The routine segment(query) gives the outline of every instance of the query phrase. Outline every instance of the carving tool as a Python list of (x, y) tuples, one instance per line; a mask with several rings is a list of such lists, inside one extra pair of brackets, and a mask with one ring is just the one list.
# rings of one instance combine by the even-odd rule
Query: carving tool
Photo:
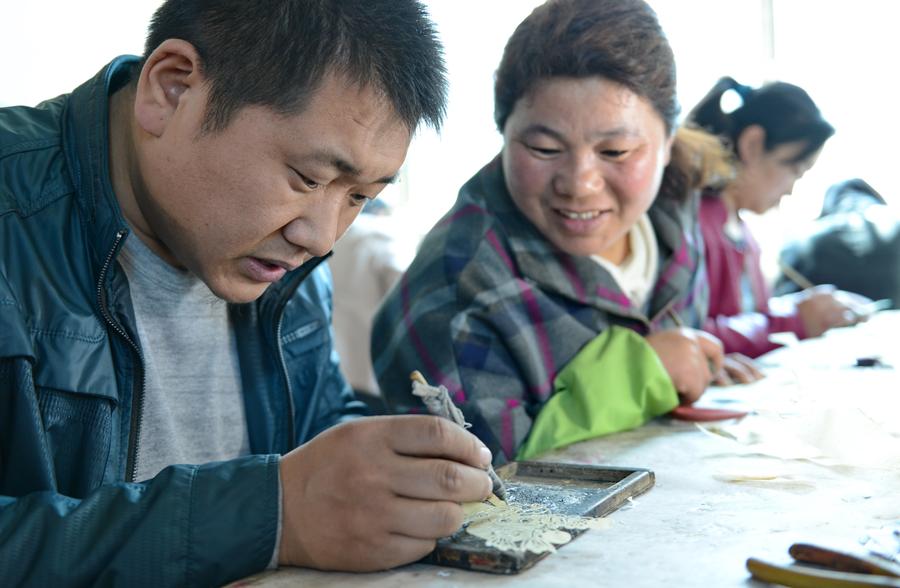
[(812, 564), (820, 567), (798, 566), (782, 566), (769, 563), (753, 558), (747, 559), (746, 566), (755, 579), (770, 583), (799, 588), (845, 588), (875, 586), (900, 587), (900, 567), (869, 557), (834, 550), (829, 548), (803, 543), (794, 543), (789, 550), (790, 555), (798, 562)]
[[(428, 384), (423, 375), (418, 371), (413, 371), (409, 377), (413, 382), (413, 394), (421, 397), (429, 413), (449, 420), (464, 428), (471, 426), (466, 422), (462, 411), (454, 405), (446, 388), (442, 386), (435, 387)], [(502, 480), (496, 473), (491, 464), (487, 464), (487, 472), (492, 482), (493, 493), (496, 497), (505, 500), (506, 494), (506, 489)]]
[(816, 287), (814, 283), (798, 271), (783, 261), (779, 260), (779, 267), (786, 277), (802, 289), (805, 290)]

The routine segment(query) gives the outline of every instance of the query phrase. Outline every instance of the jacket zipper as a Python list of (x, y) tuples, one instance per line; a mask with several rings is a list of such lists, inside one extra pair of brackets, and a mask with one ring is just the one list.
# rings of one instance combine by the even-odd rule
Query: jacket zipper
[(287, 449), (289, 450), (294, 446), (295, 432), (295, 406), (290, 379), (287, 369), (281, 342), (283, 321), (285, 308), (290, 299), (299, 287), (302, 281), (312, 273), (314, 269), (328, 257), (328, 255), (321, 258), (306, 271), (293, 288), (288, 288), (287, 293), (283, 295), (278, 306), (277, 315), (277, 322), (274, 345), (277, 350), (284, 384), (284, 389), (286, 393), (289, 412), (288, 419), (288, 434)]
[(281, 341), (282, 328), (284, 312), (283, 305), (279, 310), (278, 322), (277, 323), (275, 339), (275, 346), (278, 351), (278, 355), (286, 392), (289, 410), (288, 419), (288, 440), (287, 449), (292, 448), (294, 439), (294, 404), (293, 397), (289, 375), (287, 371), (286, 362), (284, 358), (284, 352), (282, 348)]
[(139, 361), (140, 381), (135, 380), (132, 397), (131, 425), (129, 433), (128, 449), (126, 467), (126, 482), (133, 482), (137, 473), (137, 455), (139, 431), (142, 421), (144, 390), (146, 385), (142, 353), (136, 343), (132, 340), (121, 326), (110, 314), (106, 305), (106, 295), (103, 287), (109, 267), (123, 239), (129, 232), (123, 229), (116, 232), (116, 239), (101, 269), (97, 287), (98, 306), (104, 319), (109, 326), (129, 344)]

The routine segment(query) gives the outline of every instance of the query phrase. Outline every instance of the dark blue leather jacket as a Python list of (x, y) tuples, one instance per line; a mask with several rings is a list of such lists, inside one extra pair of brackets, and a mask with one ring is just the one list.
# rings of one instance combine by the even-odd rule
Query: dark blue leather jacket
[(118, 58), (74, 92), (33, 107), (0, 108), (0, 578), (5, 585), (215, 585), (265, 569), (273, 553), (278, 522), (278, 457), (330, 426), (362, 411), (339, 372), (331, 334), (331, 285), (326, 263), (314, 259), (283, 278), (254, 303), (229, 306), (236, 330), (250, 444), (253, 455), (221, 463), (171, 466), (147, 483), (133, 482), (135, 458), (142, 436), (143, 367), (127, 281), (115, 258), (130, 233), (113, 194), (108, 171), (108, 95), (126, 82), (136, 58)]

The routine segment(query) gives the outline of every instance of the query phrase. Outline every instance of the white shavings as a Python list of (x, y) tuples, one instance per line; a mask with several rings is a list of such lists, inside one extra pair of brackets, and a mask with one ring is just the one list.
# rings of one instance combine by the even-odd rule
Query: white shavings
[(552, 514), (547, 507), (536, 504), (527, 505), (511, 504), (504, 507), (482, 509), (471, 514), (463, 525), (467, 533), (484, 540), (486, 545), (505, 552), (518, 553), (530, 552), (538, 554), (555, 552), (557, 546), (567, 543), (574, 537), (569, 531), (595, 528), (609, 528), (608, 519)]

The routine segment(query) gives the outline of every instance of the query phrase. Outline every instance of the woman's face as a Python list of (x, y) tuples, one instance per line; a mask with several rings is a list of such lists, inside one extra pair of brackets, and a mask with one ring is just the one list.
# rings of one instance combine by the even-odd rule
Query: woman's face
[(516, 205), (547, 239), (564, 252), (578, 256), (598, 255), (618, 264), (628, 255), (627, 233), (654, 201), (669, 157), (671, 145), (663, 120), (647, 100), (616, 83), (599, 77), (589, 78), (549, 78), (542, 81), (516, 103), (505, 125), (502, 159), (508, 189)]
[(815, 163), (821, 150), (815, 152), (795, 163), (795, 158), (808, 146), (803, 140), (780, 145), (768, 151), (761, 149), (755, 154), (742, 157), (735, 180), (736, 188), (737, 208), (749, 210), (757, 214), (761, 214), (778, 205), (783, 197), (792, 193), (795, 184)]

